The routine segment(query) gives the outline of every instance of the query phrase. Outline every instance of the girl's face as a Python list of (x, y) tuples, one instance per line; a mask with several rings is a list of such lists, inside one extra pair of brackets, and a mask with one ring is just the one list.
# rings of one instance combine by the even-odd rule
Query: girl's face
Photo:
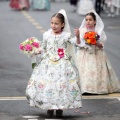
[(86, 27), (91, 28), (89, 27), (94, 27), (96, 23), (96, 22), (91, 15), (87, 15), (85, 18), (86, 23)]
[(64, 23), (61, 22), (59, 18), (55, 17), (52, 17), (51, 20), (51, 27), (54, 33), (58, 33), (61, 32), (62, 28), (63, 26), (64, 28)]

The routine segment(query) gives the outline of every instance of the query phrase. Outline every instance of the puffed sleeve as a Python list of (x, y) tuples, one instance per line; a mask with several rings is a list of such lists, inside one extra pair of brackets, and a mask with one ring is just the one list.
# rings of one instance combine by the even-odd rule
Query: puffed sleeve
[(64, 32), (62, 38), (63, 36), (63, 38), (66, 42), (70, 42), (69, 41), (71, 38), (72, 34), (68, 32)]
[(69, 40), (70, 43), (72, 44), (76, 44), (76, 37), (71, 36)]
[(81, 28), (83, 29), (79, 29), (80, 40), (80, 44), (78, 44), (78, 47), (86, 47), (86, 44), (84, 38), (85, 32), (87, 31), (86, 28)]
[(67, 33), (66, 36), (66, 40), (71, 44), (76, 44), (76, 38), (72, 36), (72, 34), (71, 33)]

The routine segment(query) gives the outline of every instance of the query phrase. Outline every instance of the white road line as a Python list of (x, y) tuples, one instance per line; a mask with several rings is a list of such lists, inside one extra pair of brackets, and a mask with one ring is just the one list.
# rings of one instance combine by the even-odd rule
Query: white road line
[(118, 98), (117, 98), (120, 102), (120, 97)]
[(103, 95), (94, 95), (84, 96), (83, 94), (82, 98), (85, 99), (115, 99), (120, 98), (120, 93), (111, 93), (113, 94)]
[[(94, 95), (84, 96), (83, 94), (82, 99), (116, 99), (120, 100), (120, 93), (112, 93), (114, 94), (102, 95)], [(17, 96), (13, 97), (0, 97), (0, 101), (9, 100), (26, 100), (26, 96)]]
[(47, 120), (64, 120), (62, 119), (44, 119)]
[[(36, 118), (39, 118), (39, 116), (23, 116), (23, 118), (25, 118), (29, 120), (39, 120)], [(64, 120), (62, 119), (44, 119), (47, 120)]]
[(119, 97), (106, 96), (86, 96), (82, 97), (82, 99), (117, 99)]
[(33, 119), (37, 120), (38, 117), (39, 119), (39, 116), (23, 116), (23, 118), (28, 118), (26, 119), (35, 120)]
[(0, 101), (9, 100), (26, 100), (26, 97), (24, 96), (19, 97), (15, 96), (17, 97), (0, 97)]
[(27, 119), (30, 120), (39, 120), (37, 119)]
[(22, 11), (22, 13), (28, 20), (29, 21), (36, 27), (36, 29), (40, 30), (40, 33), (44, 34), (43, 33), (47, 31), (43, 29), (42, 26), (38, 25), (40, 24), (36, 22), (35, 19), (31, 18), (33, 17), (31, 16), (27, 13), (28, 12)]

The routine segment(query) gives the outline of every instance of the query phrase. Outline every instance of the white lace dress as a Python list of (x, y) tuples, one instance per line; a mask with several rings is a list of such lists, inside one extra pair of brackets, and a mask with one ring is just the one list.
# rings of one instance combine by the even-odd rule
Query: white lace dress
[[(78, 86), (79, 76), (78, 71), (75, 65), (72, 60), (67, 51), (67, 43), (73, 41), (70, 41), (71, 35), (71, 34), (67, 32), (63, 32), (59, 35), (56, 35), (56, 36), (52, 34), (51, 30), (50, 30), (46, 32), (43, 37), (43, 42), (42, 47), (44, 51), (40, 60), (38, 64), (33, 71), (33, 72), (28, 83), (28, 85), (26, 91), (26, 95), (29, 102), (31, 106), (35, 106), (42, 109), (66, 109), (77, 108), (81, 107), (81, 93), (79, 85)], [(61, 58), (58, 54), (58, 49), (62, 49), (65, 51), (61, 51), (63, 56)]]
[[(120, 83), (117, 76), (110, 63), (104, 51), (104, 49), (98, 49), (100, 48), (93, 46), (95, 45), (91, 46), (90, 45), (91, 49), (89, 49), (89, 46), (85, 45), (84, 40), (82, 38), (84, 34), (87, 30), (88, 29), (83, 29), (79, 32), (81, 32), (81, 38), (82, 42), (77, 52), (77, 64), (80, 74), (81, 72), (80, 77), (81, 91), (83, 95), (83, 93), (100, 94), (106, 94), (116, 92), (120, 92)], [(102, 34), (101, 38), (104, 42), (104, 34)]]

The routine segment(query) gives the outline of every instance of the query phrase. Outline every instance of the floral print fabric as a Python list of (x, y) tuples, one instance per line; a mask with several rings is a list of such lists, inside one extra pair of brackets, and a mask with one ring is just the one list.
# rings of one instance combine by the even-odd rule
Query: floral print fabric
[(79, 61), (78, 66), (79, 72), (81, 73), (80, 76), (81, 92), (84, 93), (102, 94), (106, 94), (116, 92), (120, 92), (120, 83), (117, 76), (116, 75), (103, 49), (98, 49), (97, 47), (93, 46), (93, 52), (94, 53), (90, 54), (88, 49), (82, 48), (77, 52), (77, 61)]
[[(70, 33), (64, 32), (59, 35), (56, 36), (52, 34), (51, 33), (50, 29), (49, 31), (45, 33), (43, 38), (44, 38), (42, 46), (43, 52), (43, 53), (40, 60), (38, 64), (33, 71), (32, 75), (28, 83), (28, 85), (26, 91), (27, 98), (31, 106), (35, 106), (42, 109), (66, 109), (77, 108), (81, 107), (81, 95), (80, 86), (78, 85), (79, 77), (78, 71), (72, 60), (67, 51), (67, 42), (71, 42), (70, 39), (71, 36)], [(61, 57), (57, 54), (59, 48), (63, 48), (64, 50), (64, 55), (65, 56)]]

